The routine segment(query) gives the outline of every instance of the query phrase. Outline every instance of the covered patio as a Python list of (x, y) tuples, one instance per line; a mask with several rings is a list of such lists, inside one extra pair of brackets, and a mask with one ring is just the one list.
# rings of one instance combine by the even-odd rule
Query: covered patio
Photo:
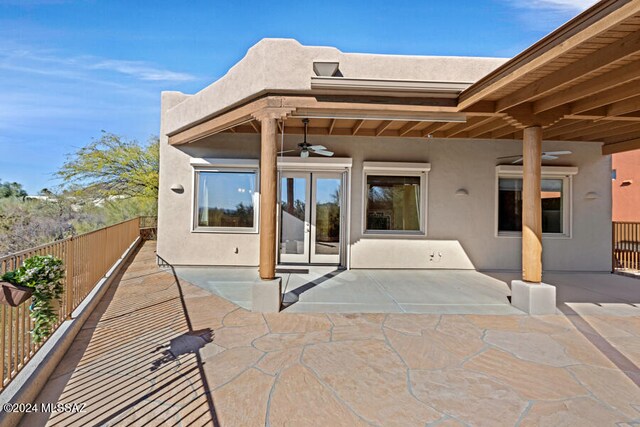
[[(511, 285), (513, 306), (530, 313), (552, 313), (555, 309), (555, 290), (543, 284), (541, 191), (543, 140), (562, 142), (601, 142), (603, 155), (640, 148), (640, 3), (633, 1), (602, 1), (473, 84), (352, 78), (337, 74), (339, 63), (314, 61), (315, 76), (311, 77), (310, 90), (271, 90), (254, 97), (236, 100), (232, 107), (220, 112), (214, 89), (204, 91), (187, 99), (174, 97), (165, 127), (170, 147), (182, 147), (219, 133), (260, 135), (259, 270), (262, 283), (254, 284), (252, 293), (253, 309), (260, 311), (279, 311), (282, 295), (293, 299), (299, 282), (303, 287), (321, 279), (304, 279), (295, 274), (283, 277), (277, 273), (279, 239), (278, 208), (278, 154), (286, 135), (303, 134), (303, 124), (308, 121), (309, 135), (393, 138), (457, 139), (522, 140), (522, 202), (521, 271)], [(392, 301), (401, 287), (385, 287), (385, 281), (410, 282), (409, 277), (378, 280), (382, 273), (340, 272), (323, 280), (324, 286), (311, 286), (291, 308), (306, 306), (304, 294), (316, 296), (318, 305), (325, 301), (322, 290), (353, 277), (370, 290), (377, 288)], [(503, 304), (507, 295), (506, 288), (479, 273), (468, 272), (466, 283), (480, 283)], [(413, 272), (427, 284), (440, 273)], [(460, 291), (452, 302), (465, 306), (466, 293)], [(425, 306), (439, 300), (436, 294), (430, 294)], [(351, 304), (349, 295), (364, 294), (351, 290), (342, 296)], [(199, 117), (195, 121), (190, 114), (197, 104)], [(409, 305), (410, 296), (406, 301), (395, 301), (398, 306)], [(589, 193), (584, 198), (599, 198), (597, 193)], [(457, 272), (449, 272), (449, 277), (454, 283)]]
[[(520, 315), (526, 314), (510, 305), (511, 291), (509, 284), (520, 276), (517, 272), (483, 272), (459, 270), (350, 270), (314, 266), (306, 268), (279, 268), (276, 274), (283, 279), (283, 312), (336, 313), (398, 313)], [(637, 279), (606, 273), (549, 272), (544, 274), (544, 281), (556, 287), (556, 313), (605, 314), (640, 316), (640, 296)], [(260, 280), (254, 268), (194, 267), (174, 267), (174, 271), (178, 277), (202, 289), (226, 299), (246, 309), (251, 309), (252, 286)]]
[[(509, 304), (510, 289), (506, 283), (476, 271), (392, 270), (348, 270), (329, 267), (312, 266), (305, 268), (279, 268), (277, 274), (282, 280), (283, 312), (350, 313), (420, 313), (443, 314), (524, 314)], [(242, 307), (251, 309), (252, 286), (259, 280), (255, 269), (245, 269), (210, 267), (175, 267), (177, 276), (201, 288), (228, 299)]]

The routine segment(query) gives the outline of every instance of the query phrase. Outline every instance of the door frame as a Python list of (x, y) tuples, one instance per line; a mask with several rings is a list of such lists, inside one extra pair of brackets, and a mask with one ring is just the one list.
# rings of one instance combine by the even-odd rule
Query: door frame
[(343, 174), (342, 182), (343, 192), (341, 203), (341, 242), (339, 266), (348, 269), (350, 268), (350, 255), (351, 241), (350, 237), (351, 229), (351, 171), (353, 162), (351, 158), (341, 158), (311, 157), (307, 158), (293, 157), (284, 157), (282, 156), (277, 158), (277, 170), (278, 168), (277, 180), (278, 198), (277, 233), (276, 246), (278, 262), (280, 263), (280, 238), (281, 178), (282, 172), (293, 172), (314, 173), (331, 172)]
[[(282, 180), (285, 178), (297, 178), (306, 180), (305, 191), (305, 211), (304, 215), (305, 219), (305, 223), (303, 226), (303, 254), (281, 254), (280, 249), (282, 236), (280, 227), (277, 227), (278, 258), (284, 263), (307, 263), (310, 258), (310, 232), (312, 212), (311, 199), (311, 190), (312, 186), (310, 174), (306, 172), (292, 171), (282, 171), (278, 173), (278, 199), (277, 206), (278, 213), (277, 218), (281, 219), (283, 214), (281, 205), (282, 201)], [(281, 258), (285, 255), (286, 260)]]
[[(310, 234), (309, 238), (310, 242), (309, 259), (310, 264), (323, 264), (340, 265), (344, 248), (343, 242), (346, 237), (343, 229), (345, 226), (345, 217), (343, 214), (345, 207), (345, 195), (344, 190), (345, 172), (325, 171), (312, 171), (309, 173), (311, 184), (311, 199)], [(315, 252), (317, 243), (316, 239), (317, 225), (317, 185), (318, 179), (336, 179), (340, 179), (340, 198), (339, 202), (340, 214), (340, 241), (339, 252), (337, 256), (332, 254), (319, 254)]]

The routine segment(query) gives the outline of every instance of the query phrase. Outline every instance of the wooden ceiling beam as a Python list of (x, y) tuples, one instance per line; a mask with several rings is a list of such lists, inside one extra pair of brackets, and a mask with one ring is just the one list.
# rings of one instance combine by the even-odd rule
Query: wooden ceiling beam
[(509, 125), (499, 129), (492, 132), (491, 133), (491, 138), (494, 139), (499, 139), (504, 137), (510, 134), (514, 134), (513, 133), (518, 130), (512, 126)]
[(618, 61), (640, 52), (640, 32), (635, 32), (600, 50), (566, 66), (531, 84), (527, 85), (513, 93), (501, 98), (496, 104), (496, 111), (500, 112), (515, 106), (541, 97), (556, 91), (559, 87), (567, 85), (584, 76), (595, 72)]
[(507, 130), (508, 129), (510, 133), (514, 133), (514, 127), (510, 124), (506, 122), (503, 122), (502, 125), (494, 130), (485, 132), (484, 133), (472, 136), (470, 132), (468, 133), (468, 137), (470, 138), (487, 139), (493, 139), (493, 136), (494, 132), (503, 132)]
[(579, 114), (596, 108), (601, 107), (639, 95), (640, 95), (640, 86), (637, 81), (632, 81), (606, 91), (589, 96), (574, 102), (571, 106), (571, 114)]
[[(631, 98), (616, 102), (612, 104), (607, 107), (607, 116), (620, 116), (626, 114), (635, 112), (640, 110), (640, 96), (636, 96)], [(640, 84), (637, 85), (640, 87)]]
[(399, 132), (400, 136), (403, 136), (407, 134), (423, 123), (424, 122), (408, 122), (403, 126), (400, 128)]
[(422, 137), (431, 137), (429, 136), (438, 129), (438, 127), (442, 125), (442, 123), (431, 123), (423, 129), (422, 129), (421, 133)]
[(633, 139), (640, 137), (640, 128), (637, 128), (625, 133), (620, 133), (616, 135), (604, 137), (601, 140), (606, 143), (611, 143), (618, 142), (626, 140)]
[(572, 124), (557, 128), (553, 126), (543, 130), (543, 135), (545, 139), (550, 139), (573, 133), (580, 130), (596, 126), (600, 126), (602, 123), (592, 122), (585, 122), (577, 121)]
[(635, 113), (631, 113), (620, 116), (614, 116), (592, 115), (588, 115), (584, 114), (580, 115), (569, 115), (565, 116), (565, 119), (592, 121), (618, 122), (633, 121), (637, 122), (640, 121), (640, 116)]
[(336, 119), (331, 119), (331, 121), (328, 130), (328, 134), (331, 135), (334, 129), (334, 127), (336, 123)]
[(529, 103), (527, 104), (520, 104), (505, 111), (506, 116), (505, 120), (513, 125), (514, 127), (523, 128), (534, 126), (539, 126), (544, 128), (550, 126), (564, 118), (570, 111), (569, 106), (566, 105), (557, 107), (549, 110), (538, 113), (533, 112), (533, 104)]
[(604, 139), (616, 138), (620, 139), (624, 138), (628, 139), (631, 137), (640, 137), (640, 125), (636, 124), (632, 124), (630, 125), (617, 127), (612, 129), (602, 129), (596, 132), (586, 133), (582, 138), (593, 141), (604, 141)]
[(637, 123), (630, 123), (617, 124), (605, 123), (601, 123), (596, 126), (581, 129), (574, 132), (563, 135), (563, 139), (579, 140), (582, 139), (597, 140), (613, 134), (621, 129), (637, 126)]
[(357, 120), (355, 124), (351, 130), (351, 134), (354, 135), (358, 132), (363, 125), (364, 124), (364, 120)]
[(492, 101), (480, 101), (463, 110), (463, 112), (478, 116), (487, 115), (491, 116), (495, 115), (496, 111), (496, 102)]
[(494, 131), (503, 127), (507, 124), (503, 118), (494, 118), (493, 120), (468, 132), (469, 138), (474, 138), (480, 135)]
[(640, 138), (632, 139), (631, 140), (608, 144), (604, 144), (602, 147), (602, 154), (606, 155), (624, 152), (633, 150), (640, 149)]
[(611, 71), (552, 94), (533, 103), (533, 112), (537, 114), (575, 101), (586, 97), (626, 83), (635, 80), (640, 79), (640, 67), (637, 61), (635, 61)]
[(462, 133), (470, 131), (478, 127), (494, 120), (496, 117), (484, 117), (480, 116), (470, 118), (467, 123), (463, 123), (445, 132), (444, 137), (448, 138), (457, 137), (461, 135)]
[(380, 136), (393, 122), (392, 120), (388, 120), (382, 122), (375, 131), (375, 136)]

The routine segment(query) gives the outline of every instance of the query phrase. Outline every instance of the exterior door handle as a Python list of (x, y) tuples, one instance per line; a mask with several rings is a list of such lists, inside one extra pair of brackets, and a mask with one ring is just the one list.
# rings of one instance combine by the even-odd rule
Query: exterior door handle
[(307, 233), (310, 232), (310, 223), (306, 222), (305, 229)]

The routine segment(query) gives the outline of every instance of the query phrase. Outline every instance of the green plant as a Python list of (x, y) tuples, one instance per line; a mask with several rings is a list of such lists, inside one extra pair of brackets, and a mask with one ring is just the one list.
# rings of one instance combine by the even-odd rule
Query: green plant
[(29, 287), (33, 289), (31, 312), (31, 317), (34, 321), (33, 338), (36, 343), (40, 343), (51, 334), (59, 316), (51, 303), (55, 300), (59, 300), (64, 290), (61, 282), (64, 276), (64, 268), (62, 260), (51, 255), (35, 256), (26, 259), (21, 267), (14, 271), (8, 272), (1, 278), (11, 283)]

